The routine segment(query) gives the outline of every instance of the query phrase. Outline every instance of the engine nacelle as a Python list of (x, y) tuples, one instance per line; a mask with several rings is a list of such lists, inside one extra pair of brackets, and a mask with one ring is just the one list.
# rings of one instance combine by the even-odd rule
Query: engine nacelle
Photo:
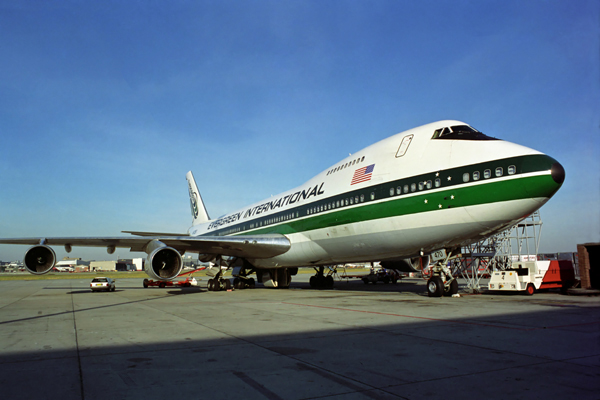
[(207, 263), (208, 262), (215, 262), (216, 258), (216, 256), (212, 254), (199, 254), (198, 257), (198, 261), (201, 262)]
[(25, 269), (32, 274), (40, 275), (49, 272), (54, 266), (56, 262), (56, 255), (52, 248), (45, 245), (37, 245), (32, 247), (25, 253), (24, 260)]
[(429, 256), (425, 256), (421, 257), (417, 257), (404, 259), (400, 260), (387, 261), (383, 261), (379, 264), (386, 269), (396, 270), (402, 272), (419, 272), (428, 267), (429, 266), (430, 258)]
[(181, 255), (177, 250), (166, 246), (157, 248), (148, 255), (145, 265), (145, 271), (149, 276), (159, 280), (169, 280), (178, 276), (183, 267), (183, 261)]

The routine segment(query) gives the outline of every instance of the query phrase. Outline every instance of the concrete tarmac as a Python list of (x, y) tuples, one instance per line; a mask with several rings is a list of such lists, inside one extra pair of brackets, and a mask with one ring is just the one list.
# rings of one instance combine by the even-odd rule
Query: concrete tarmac
[(600, 297), (574, 297), (552, 292), (530, 296), (506, 294), (463, 295), (459, 298), (428, 298), (421, 279), (409, 279), (395, 285), (364, 285), (361, 281), (337, 282), (334, 290), (310, 290), (307, 275), (298, 275), (289, 290), (258, 288), (228, 292), (206, 292), (206, 279), (200, 288), (142, 288), (141, 279), (118, 279), (116, 293), (91, 293), (88, 280), (0, 281), (0, 398), (5, 399), (152, 399), (156, 398), (233, 399), (450, 399), (468, 398), (505, 399), (600, 399)]

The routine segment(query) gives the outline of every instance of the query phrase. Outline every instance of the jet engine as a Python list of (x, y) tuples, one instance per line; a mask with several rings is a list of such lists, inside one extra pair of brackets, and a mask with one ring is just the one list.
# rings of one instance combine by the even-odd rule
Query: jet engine
[(39, 245), (31, 247), (25, 254), (24, 263), (27, 271), (33, 274), (40, 275), (49, 272), (54, 266), (56, 262), (56, 255), (52, 248), (45, 245)]
[(379, 264), (386, 269), (396, 270), (402, 272), (420, 272), (425, 268), (429, 266), (430, 258), (429, 256), (424, 256), (422, 257), (416, 257), (399, 260), (383, 261)]
[(164, 246), (165, 247), (159, 247), (152, 251), (148, 256), (145, 265), (145, 271), (147, 274), (155, 279), (162, 280), (169, 280), (178, 276), (183, 267), (183, 261), (180, 253), (176, 250), (172, 248)]

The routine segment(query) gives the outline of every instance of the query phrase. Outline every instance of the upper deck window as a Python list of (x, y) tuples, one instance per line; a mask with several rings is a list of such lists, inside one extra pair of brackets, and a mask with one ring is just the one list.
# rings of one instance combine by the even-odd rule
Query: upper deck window
[(446, 127), (435, 130), (432, 139), (440, 139), (463, 140), (499, 140), (486, 135), (467, 125), (456, 125), (458, 126)]

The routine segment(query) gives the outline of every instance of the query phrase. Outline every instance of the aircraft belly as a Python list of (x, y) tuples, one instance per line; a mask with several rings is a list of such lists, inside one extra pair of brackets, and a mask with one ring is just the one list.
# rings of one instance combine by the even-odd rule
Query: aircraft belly
[(366, 221), (314, 230), (307, 232), (287, 235), (292, 245), (288, 252), (279, 256), (260, 261), (261, 266), (268, 267), (303, 266), (371, 261), (402, 257), (411, 257), (419, 254), (421, 250), (427, 253), (441, 248), (465, 245), (482, 239), (517, 222), (537, 209), (545, 199), (522, 199), (502, 202), (447, 209), (382, 219)]

